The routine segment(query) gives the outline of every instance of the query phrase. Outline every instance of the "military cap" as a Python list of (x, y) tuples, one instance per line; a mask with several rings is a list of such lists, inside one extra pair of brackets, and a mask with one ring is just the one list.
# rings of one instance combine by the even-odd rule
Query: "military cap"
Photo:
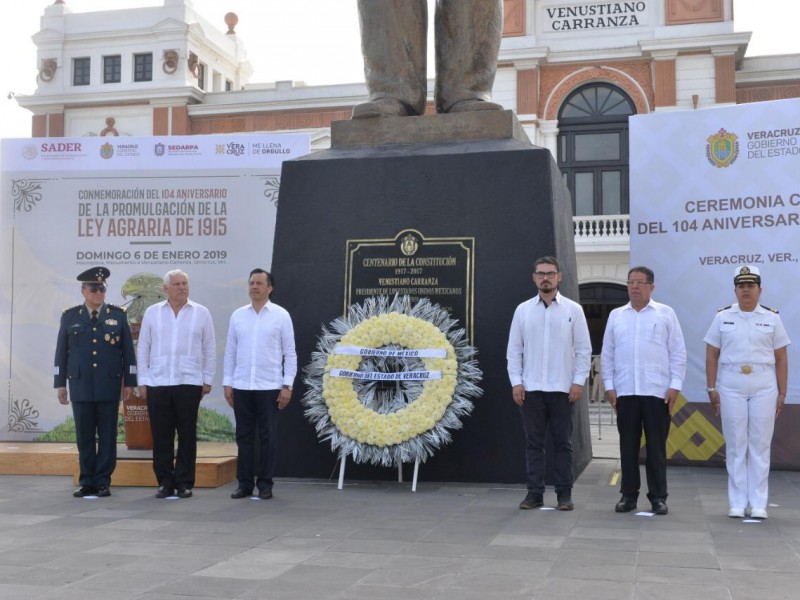
[(760, 272), (758, 268), (754, 266), (745, 265), (745, 266), (736, 267), (734, 274), (734, 285), (737, 285), (741, 283), (754, 283), (760, 286), (761, 282)]
[(77, 275), (77, 280), (86, 285), (105, 285), (107, 279), (110, 275), (109, 269), (102, 267), (93, 267)]

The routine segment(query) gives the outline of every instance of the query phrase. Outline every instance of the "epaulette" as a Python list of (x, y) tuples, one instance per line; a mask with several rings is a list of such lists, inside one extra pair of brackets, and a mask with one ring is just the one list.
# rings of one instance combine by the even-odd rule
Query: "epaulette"
[(732, 305), (729, 305), (718, 309), (718, 312), (721, 312), (730, 308), (731, 308)]
[(778, 315), (779, 311), (778, 309), (769, 307), (762, 304), (763, 305), (759, 305), (766, 310), (774, 313)]
[(127, 308), (111, 304), (106, 304), (107, 308), (110, 309), (115, 309), (120, 311), (124, 313), (126, 312)]
[(64, 309), (63, 312), (65, 314), (69, 312), (78, 310), (79, 309), (84, 305), (80, 304), (69, 308)]

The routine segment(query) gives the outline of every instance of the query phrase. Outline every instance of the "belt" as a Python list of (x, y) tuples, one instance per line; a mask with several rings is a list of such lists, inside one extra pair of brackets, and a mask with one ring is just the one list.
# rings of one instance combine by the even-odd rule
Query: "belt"
[(726, 371), (734, 371), (741, 374), (747, 375), (754, 373), (773, 370), (775, 364), (736, 364), (724, 363), (719, 366)]

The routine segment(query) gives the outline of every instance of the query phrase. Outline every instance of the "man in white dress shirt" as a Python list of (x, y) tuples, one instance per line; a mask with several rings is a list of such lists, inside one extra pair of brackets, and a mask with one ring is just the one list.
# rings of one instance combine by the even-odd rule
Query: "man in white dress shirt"
[(589, 374), (591, 355), (591, 343), (586, 319), (581, 305), (561, 295), (558, 288), (563, 276), (556, 258), (547, 256), (536, 261), (532, 278), (539, 294), (517, 306), (512, 322), (507, 351), (508, 371), (512, 389), (512, 398), (519, 407), (522, 416), (526, 442), (527, 495), (520, 505), (520, 509), (531, 509), (543, 506), (543, 496), (545, 488), (545, 443), (548, 432), (553, 440), (553, 473), (558, 510), (570, 511), (574, 508), (571, 495), (573, 481), (572, 438), (574, 405), (583, 395), (583, 386)]
[(673, 308), (650, 299), (654, 288), (654, 272), (647, 267), (639, 266), (629, 270), (627, 284), (630, 303), (611, 311), (606, 327), (601, 354), (601, 370), (609, 401), (617, 412), (617, 423), (620, 436), (621, 480), (622, 497), (615, 507), (616, 512), (629, 512), (636, 509), (640, 486), (639, 454), (642, 429), (646, 439), (646, 470), (648, 489), (653, 514), (667, 515), (666, 442), (671, 422), (671, 413), (684, 379), (686, 367), (686, 351), (682, 331)]
[[(292, 319), (286, 310), (270, 301), (274, 283), (271, 273), (258, 268), (250, 272), (248, 287), (251, 303), (234, 311), (231, 316), (225, 351), (223, 384), (226, 401), (234, 410), (238, 451), (237, 473), (238, 487), (230, 496), (235, 499), (249, 497), (257, 486), (259, 499), (272, 499), (273, 479), (276, 463), (278, 414), (291, 400), (293, 382), (297, 372), (297, 361)], [(258, 429), (258, 465), (256, 469), (256, 429)]]
[[(211, 315), (207, 308), (190, 300), (188, 275), (180, 270), (171, 270), (164, 276), (164, 289), (167, 299), (147, 308), (143, 317), (138, 340), (139, 385), (138, 393), (146, 398), (153, 437), (153, 469), (159, 484), (156, 497), (165, 498), (176, 492), (180, 498), (191, 498), (195, 479), (197, 444), (196, 430), (200, 401), (210, 392), (216, 368), (216, 350), (214, 329)], [(178, 450), (175, 456), (174, 445), (176, 432), (178, 437)]]

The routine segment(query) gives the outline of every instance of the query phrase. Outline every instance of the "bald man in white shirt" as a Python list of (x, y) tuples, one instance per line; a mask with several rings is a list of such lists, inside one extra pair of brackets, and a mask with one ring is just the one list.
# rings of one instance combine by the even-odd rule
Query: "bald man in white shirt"
[[(176, 269), (165, 274), (163, 291), (168, 299), (151, 306), (144, 313), (137, 345), (139, 368), (139, 395), (146, 397), (153, 438), (153, 469), (159, 484), (156, 498), (169, 498), (175, 493), (181, 498), (190, 498), (195, 481), (197, 446), (197, 422), (200, 402), (211, 390), (216, 368), (216, 343), (212, 318), (207, 308), (189, 299), (189, 280), (186, 272)], [(178, 438), (177, 456), (174, 448), (176, 433)]]
[(686, 351), (682, 330), (672, 307), (651, 300), (651, 296), (655, 287), (653, 270), (640, 265), (629, 270), (627, 284), (630, 303), (611, 311), (606, 327), (601, 354), (601, 370), (609, 401), (617, 412), (622, 476), (621, 481), (622, 498), (615, 507), (616, 512), (629, 512), (636, 509), (640, 485), (639, 455), (641, 435), (644, 429), (646, 441), (646, 471), (649, 497), (654, 515), (667, 515), (666, 442), (671, 422), (671, 413), (684, 379), (686, 367)]

